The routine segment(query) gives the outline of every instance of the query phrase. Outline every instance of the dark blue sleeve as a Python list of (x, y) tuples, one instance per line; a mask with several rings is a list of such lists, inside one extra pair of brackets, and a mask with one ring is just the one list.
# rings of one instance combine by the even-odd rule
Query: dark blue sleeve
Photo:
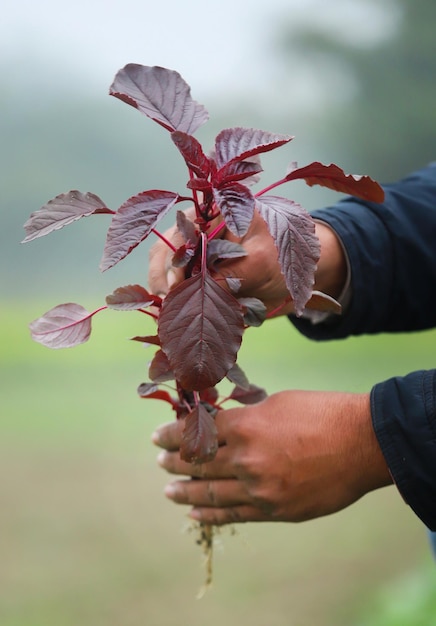
[(414, 372), (404, 377), (394, 378), (374, 386), (371, 393), (371, 410), (374, 429), (379, 443), (395, 483), (406, 502), (431, 530), (436, 531), (436, 370)]
[(385, 186), (385, 203), (377, 204), (349, 198), (332, 207), (315, 211), (313, 216), (328, 223), (339, 236), (347, 252), (351, 268), (352, 298), (345, 315), (336, 317), (333, 323), (314, 327), (306, 320), (293, 320), (301, 332), (318, 339), (337, 338), (360, 334), (417, 330), (436, 326), (435, 290), (436, 286), (436, 163), (395, 184)]
[[(305, 319), (289, 318), (304, 335), (317, 340), (342, 338), (347, 336), (368, 333), (410, 331), (436, 327), (436, 164), (432, 164), (395, 184), (385, 186), (385, 200), (383, 204), (375, 204), (349, 198), (332, 207), (313, 212), (313, 216), (328, 223), (340, 237), (350, 261), (352, 293), (350, 302), (344, 315), (316, 325)], [(436, 531), (436, 370), (414, 372), (407, 376), (391, 379), (375, 386), (371, 393), (371, 410), (375, 433), (396, 485), (406, 501), (429, 528)]]

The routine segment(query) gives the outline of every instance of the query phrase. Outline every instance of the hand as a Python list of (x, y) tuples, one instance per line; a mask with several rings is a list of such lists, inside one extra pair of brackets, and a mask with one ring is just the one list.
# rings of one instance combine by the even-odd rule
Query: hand
[(260, 404), (218, 412), (216, 419), (220, 446), (214, 461), (201, 465), (192, 465), (181, 461), (178, 450), (183, 425), (181, 421), (160, 427), (154, 435), (153, 441), (165, 450), (159, 454), (159, 464), (170, 473), (198, 478), (201, 480), (177, 480), (166, 487), (166, 495), (176, 503), (192, 505), (191, 517), (205, 523), (219, 525), (228, 523), (252, 521), (278, 521), (299, 522), (336, 512), (351, 504), (369, 491), (390, 484), (392, 480), (372, 427), (368, 394), (300, 391), (285, 391), (270, 396)]
[[(214, 278), (234, 277), (241, 279), (241, 286), (237, 297), (255, 297), (263, 301), (268, 313), (278, 310), (276, 314), (285, 315), (293, 312), (293, 307), (278, 260), (278, 254), (274, 242), (262, 217), (256, 212), (247, 234), (241, 239), (236, 238), (226, 229), (223, 236), (228, 240), (240, 243), (248, 253), (246, 257), (220, 261), (219, 270), (213, 274)], [(316, 232), (321, 242), (321, 255), (316, 275), (314, 288), (336, 298), (340, 293), (345, 282), (346, 268), (344, 253), (337, 237), (329, 227), (321, 223), (316, 223)], [(169, 289), (183, 280), (183, 270), (171, 266), (172, 251), (160, 240), (150, 249), (148, 285), (152, 292), (161, 296), (166, 294)], [(164, 234), (177, 247), (184, 242), (175, 225)], [(194, 219), (194, 210), (189, 210), (186, 215)], [(320, 308), (320, 302), (315, 300), (313, 308)], [(226, 281), (220, 280), (221, 286), (226, 287)]]

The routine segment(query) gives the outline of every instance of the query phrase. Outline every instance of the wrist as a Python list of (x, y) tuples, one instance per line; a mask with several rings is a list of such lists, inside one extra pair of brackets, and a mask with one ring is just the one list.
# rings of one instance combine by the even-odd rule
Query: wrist
[(317, 235), (320, 241), (321, 251), (315, 278), (315, 283), (314, 288), (336, 299), (339, 297), (343, 290), (347, 280), (347, 263), (345, 253), (341, 242), (338, 236), (332, 228), (324, 222), (316, 221), (315, 227)]
[(392, 484), (393, 481), (387, 464), (377, 439), (372, 422), (370, 402), (370, 394), (358, 394), (355, 398), (355, 407), (354, 414), (357, 421), (357, 426), (356, 431), (359, 444), (357, 448), (356, 460), (359, 466), (356, 476), (362, 495), (379, 488)]

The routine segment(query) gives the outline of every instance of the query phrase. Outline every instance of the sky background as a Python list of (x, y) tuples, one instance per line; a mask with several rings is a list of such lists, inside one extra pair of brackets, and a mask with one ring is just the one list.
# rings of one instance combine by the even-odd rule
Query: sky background
[[(314, 23), (360, 45), (369, 45), (390, 27), (384, 16), (385, 10), (375, 3), (343, 0), (331, 0), (327, 3), (322, 0), (223, 0), (213, 3), (195, 0), (152, 2), (145, 0), (76, 0), (72, 2), (49, 0), (3, 0), (0, 24), (0, 62), (18, 85), (23, 85), (43, 99), (44, 92), (69, 87), (76, 91), (84, 88), (99, 94), (106, 90), (117, 70), (129, 62), (163, 66), (179, 71), (192, 88), (196, 99), (228, 97), (229, 92), (240, 97), (247, 93), (262, 106), (272, 99), (268, 89), (283, 89), (283, 69), (275, 42), (282, 26), (286, 21), (297, 30), (301, 24)], [(299, 60), (292, 69), (293, 106), (306, 106), (318, 89)]]

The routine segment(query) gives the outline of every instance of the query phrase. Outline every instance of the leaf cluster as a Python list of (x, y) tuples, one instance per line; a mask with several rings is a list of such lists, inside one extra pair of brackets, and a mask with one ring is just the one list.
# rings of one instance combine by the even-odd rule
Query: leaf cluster
[[(149, 367), (150, 382), (139, 386), (140, 397), (167, 401), (185, 423), (181, 453), (185, 460), (198, 463), (213, 459), (218, 446), (214, 415), (227, 398), (248, 404), (262, 399), (266, 392), (250, 383), (236, 362), (244, 330), (248, 325), (261, 325), (267, 314), (262, 302), (253, 298), (238, 298), (239, 280), (228, 281), (227, 288), (212, 278), (212, 270), (220, 260), (245, 256), (246, 252), (242, 245), (220, 238), (226, 228), (239, 240), (246, 235), (256, 212), (263, 218), (277, 248), (278, 260), (296, 315), (301, 315), (313, 294), (314, 276), (321, 251), (313, 220), (307, 211), (296, 202), (271, 193), (276, 187), (301, 178), (309, 185), (319, 185), (376, 202), (382, 199), (383, 191), (371, 178), (348, 175), (336, 165), (314, 162), (303, 167), (293, 164), (278, 181), (257, 192), (252, 190), (262, 171), (260, 155), (289, 143), (294, 137), (250, 128), (227, 128), (218, 134), (212, 151), (207, 155), (193, 133), (209, 119), (206, 109), (192, 98), (189, 86), (177, 72), (163, 68), (129, 64), (118, 72), (110, 88), (110, 94), (137, 109), (165, 129), (184, 160), (188, 171), (187, 191), (182, 194), (169, 190), (148, 189), (129, 198), (115, 211), (96, 195), (75, 190), (58, 196), (31, 215), (25, 226), (27, 242), (59, 229), (79, 219), (93, 215), (111, 215), (100, 268), (104, 272), (123, 259), (153, 232), (161, 237), (173, 251), (173, 265), (184, 269), (185, 278), (163, 299), (139, 285), (128, 285), (117, 289), (106, 298), (106, 305), (91, 313), (75, 303), (61, 304), (30, 324), (33, 339), (50, 348), (71, 347), (87, 341), (91, 333), (91, 318), (102, 309), (137, 310), (155, 319), (157, 326), (153, 334), (132, 338), (137, 341), (154, 345), (157, 349)], [(184, 242), (178, 249), (157, 230), (158, 223), (181, 202), (189, 202), (195, 209), (195, 219), (192, 223), (180, 209), (176, 211), (177, 224)], [(216, 385), (226, 377), (236, 386), (228, 398), (219, 397)], [(175, 395), (164, 388), (169, 382), (174, 386)]]

